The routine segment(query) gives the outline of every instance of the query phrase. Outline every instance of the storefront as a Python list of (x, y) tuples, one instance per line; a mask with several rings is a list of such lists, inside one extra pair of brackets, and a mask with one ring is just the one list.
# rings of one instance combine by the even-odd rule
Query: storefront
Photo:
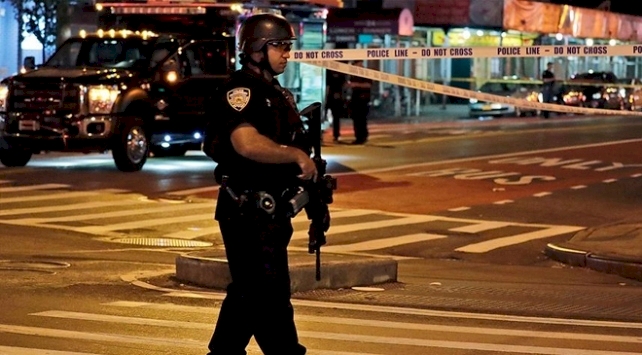
[[(522, 0), (383, 0), (384, 8), (406, 7), (412, 11), (415, 24), (412, 46), (456, 47), (461, 46), (510, 46), (564, 44), (598, 44), (611, 45), (642, 42), (642, 18), (577, 7)], [(642, 73), (642, 60), (638, 57), (551, 57), (547, 58), (484, 58), (462, 59), (435, 59), (415, 60), (412, 72), (415, 78), (444, 83), (460, 87), (474, 89), (480, 86), (486, 80), (506, 77), (539, 78), (548, 61), (555, 62), (555, 72), (559, 78), (567, 78), (576, 73), (590, 71), (612, 71), (619, 77), (639, 77)], [(422, 103), (436, 102), (431, 93), (421, 99)]]
[[(327, 20), (327, 36), (328, 48), (402, 48), (417, 45), (413, 42), (414, 28), (414, 19), (410, 10), (403, 8), (394, 8), (375, 11), (366, 11), (359, 9), (333, 9), (328, 12)], [(412, 100), (406, 99), (413, 95), (408, 88), (391, 87), (387, 84), (379, 83), (378, 87), (373, 90), (373, 94), (376, 106), (384, 105), (389, 107), (387, 115), (410, 115), (413, 109)], [(408, 77), (416, 77), (415, 68), (415, 59), (380, 61), (365, 61), (365, 66), (372, 69)]]

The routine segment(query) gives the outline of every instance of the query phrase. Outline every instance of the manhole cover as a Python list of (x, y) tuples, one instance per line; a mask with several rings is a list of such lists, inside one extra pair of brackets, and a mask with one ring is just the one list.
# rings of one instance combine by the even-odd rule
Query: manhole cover
[(120, 243), (126, 244), (147, 246), (160, 247), (181, 247), (185, 248), (204, 247), (208, 247), (213, 245), (213, 243), (200, 241), (188, 240), (181, 239), (161, 238), (120, 238), (118, 239), (110, 239), (110, 241)]

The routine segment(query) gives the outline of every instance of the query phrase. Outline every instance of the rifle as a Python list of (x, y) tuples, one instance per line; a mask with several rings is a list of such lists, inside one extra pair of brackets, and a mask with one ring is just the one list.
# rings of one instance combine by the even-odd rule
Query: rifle
[(300, 115), (308, 119), (308, 136), (312, 143), (312, 159), (315, 163), (318, 174), (316, 180), (309, 183), (305, 188), (308, 192), (309, 198), (306, 208), (307, 217), (311, 221), (308, 233), (309, 237), (308, 250), (309, 254), (316, 254), (316, 280), (320, 282), (321, 274), (320, 247), (326, 244), (326, 238), (325, 233), (329, 227), (329, 220), (328, 205), (333, 202), (333, 192), (337, 187), (337, 182), (336, 178), (326, 174), (326, 168), (327, 162), (321, 157), (321, 103), (315, 102), (300, 111)]

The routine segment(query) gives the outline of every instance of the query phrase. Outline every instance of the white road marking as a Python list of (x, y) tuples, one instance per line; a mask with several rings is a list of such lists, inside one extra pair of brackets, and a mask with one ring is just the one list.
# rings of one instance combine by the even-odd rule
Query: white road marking
[(574, 150), (598, 147), (621, 144), (636, 143), (642, 142), (642, 139), (628, 139), (630, 140), (625, 140), (606, 142), (572, 146), (551, 148), (518, 152), (483, 156), (468, 158), (462, 158), (420, 163), (401, 165), (391, 167), (354, 171), (339, 173), (333, 173), (332, 176), (339, 176), (358, 175), (371, 174), (423, 167), (446, 164), (452, 164), (466, 162), (471, 162), (483, 160), (487, 160), (513, 157), (536, 154)]
[(499, 238), (489, 240), (460, 247), (454, 250), (469, 253), (485, 253), (499, 248), (545, 238), (563, 234), (576, 232), (585, 229), (584, 227), (562, 226), (555, 226), (547, 229)]
[(470, 207), (467, 207), (463, 206), (465, 207), (461, 207), (449, 209), (447, 210), (453, 212), (458, 212), (465, 211), (470, 209)]
[(449, 231), (467, 233), (477, 233), (485, 231), (494, 229), (501, 228), (512, 225), (512, 223), (507, 222), (487, 221), (483, 221), (478, 223), (460, 227), (450, 228)]
[(402, 245), (414, 243), (447, 238), (447, 236), (427, 233), (420, 233), (416, 234), (413, 234), (387, 238), (374, 239), (367, 241), (349, 244), (324, 246), (322, 250), (329, 252), (338, 252), (336, 253), (345, 252), (369, 251)]
[(503, 205), (512, 203), (515, 201), (511, 200), (499, 200), (501, 201), (496, 201), (492, 203), (498, 205)]
[(585, 185), (577, 185), (570, 188), (575, 190), (584, 189), (588, 187)]
[(537, 197), (543, 197), (548, 196), (553, 194), (550, 192), (539, 192), (541, 193), (537, 193), (532, 196)]
[(41, 355), (100, 355), (93, 353), (83, 353), (77, 352), (59, 351), (43, 349), (28, 348), (20, 347), (16, 347), (0, 346), (0, 354), (5, 355), (32, 355), (36, 354)]
[(8, 209), (0, 211), (0, 216), (4, 216), (28, 214), (33, 214), (51, 212), (59, 212), (77, 210), (106, 207), (117, 206), (131, 203), (131, 201), (120, 200), (116, 201), (94, 202), (86, 202), (73, 204), (57, 205), (44, 206), (40, 207)]
[[(30, 218), (13, 220), (14, 223), (35, 224), (76, 221), (98, 219), (122, 217), (156, 213), (161, 213), (177, 211), (188, 211), (198, 209), (211, 208), (212, 204), (208, 202), (206, 203), (195, 203), (185, 204), (178, 207), (174, 205), (170, 206), (163, 206), (138, 209), (131, 209), (107, 212), (75, 215), (62, 217), (40, 218)], [(131, 201), (121, 201), (121, 204), (126, 204), (133, 205), (138, 202)], [(146, 202), (142, 203), (146, 205), (150, 205)]]
[(213, 212), (208, 213), (184, 216), (153, 219), (145, 219), (137, 221), (105, 225), (74, 228), (72, 229), (78, 232), (99, 235), (119, 230), (136, 229), (152, 227), (169, 224), (193, 222), (200, 221), (213, 221)]
[(115, 189), (107, 189), (103, 190), (86, 191), (72, 192), (63, 192), (44, 195), (11, 197), (11, 198), (2, 197), (2, 204), (25, 202), (44, 201), (62, 199), (69, 199), (74, 198), (95, 196), (103, 194), (116, 194), (120, 193), (129, 192), (127, 190)]
[(191, 195), (208, 192), (213, 192), (219, 190), (219, 186), (211, 186), (209, 187), (196, 188), (190, 189), (173, 191), (168, 193), (168, 195), (179, 196), (184, 196)]
[[(424, 317), (453, 318), (494, 321), (504, 322), (527, 323), (570, 326), (597, 327), (628, 329), (642, 329), (642, 322), (628, 322), (570, 319), (494, 314), (459, 312), (444, 311), (405, 307), (342, 303), (307, 300), (293, 299), (292, 303), (296, 306), (323, 309), (332, 309), (353, 311), (374, 312), (403, 315), (410, 315)], [(115, 301), (102, 304), (112, 307), (134, 308), (204, 314), (218, 314), (218, 310), (211, 307), (181, 305), (170, 303), (155, 303), (128, 301)], [(225, 293), (215, 294), (207, 292), (215, 299), (224, 300)]]
[(602, 181), (604, 182), (602, 183), (612, 183), (617, 181), (617, 179), (607, 179)]
[[(184, 230), (170, 233), (163, 236), (167, 238), (186, 239), (193, 239), (201, 237), (214, 235), (219, 237), (220, 231), (217, 221), (212, 220), (213, 226), (190, 230)], [(355, 217), (374, 213), (372, 211), (355, 209), (356, 210), (345, 210), (331, 211), (332, 218)], [(293, 222), (302, 222), (307, 221), (307, 216), (305, 212), (300, 212), (293, 220)]]
[(30, 185), (22, 186), (4, 187), (0, 188), (0, 193), (21, 192), (28, 191), (45, 190), (58, 189), (69, 188), (71, 185), (63, 184), (40, 184), (38, 185)]
[[(328, 232), (328, 236), (336, 234), (368, 230), (405, 225), (423, 223), (438, 220), (440, 219), (440, 217), (428, 215), (410, 215), (410, 216), (402, 218), (388, 220), (376, 221), (352, 224), (344, 225), (332, 226)], [(291, 240), (298, 240), (308, 238), (308, 230), (303, 230), (301, 231), (296, 231)]]
[[(634, 336), (614, 336), (589, 333), (570, 333), (527, 330), (469, 327), (383, 321), (340, 317), (300, 316), (297, 321), (370, 327), (381, 327), (387, 329), (415, 330), (473, 334), (510, 336), (545, 339), (586, 340), (639, 344), (642, 340)], [(432, 340), (428, 339), (362, 335), (353, 333), (341, 333), (310, 331), (299, 331), (299, 337), (308, 338), (379, 344), (406, 345), (455, 349), (478, 350), (514, 353), (557, 355), (579, 354), (600, 355), (632, 355), (635, 353), (597, 350), (486, 343)], [(202, 346), (201, 342), (193, 340), (184, 340), (164, 339), (159, 342), (159, 338), (73, 331), (21, 326), (0, 325), (0, 332), (28, 335), (44, 336), (73, 339), (141, 344), (167, 345), (188, 347)], [(51, 313), (45, 312), (41, 315), (69, 319), (106, 322), (119, 324), (173, 327), (192, 329), (212, 329), (212, 324), (207, 323), (187, 322), (130, 317), (70, 312), (56, 312)]]

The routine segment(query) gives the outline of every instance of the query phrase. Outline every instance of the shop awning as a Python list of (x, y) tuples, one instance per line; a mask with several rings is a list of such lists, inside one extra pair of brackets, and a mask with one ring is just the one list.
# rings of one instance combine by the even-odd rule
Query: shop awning
[(357, 9), (332, 9), (328, 11), (327, 20), (327, 34), (329, 42), (358, 42), (360, 36), (381, 36), (385, 35), (404, 36), (412, 36), (414, 29), (414, 23), (412, 11), (405, 9), (384, 9), (377, 11), (365, 11)]

